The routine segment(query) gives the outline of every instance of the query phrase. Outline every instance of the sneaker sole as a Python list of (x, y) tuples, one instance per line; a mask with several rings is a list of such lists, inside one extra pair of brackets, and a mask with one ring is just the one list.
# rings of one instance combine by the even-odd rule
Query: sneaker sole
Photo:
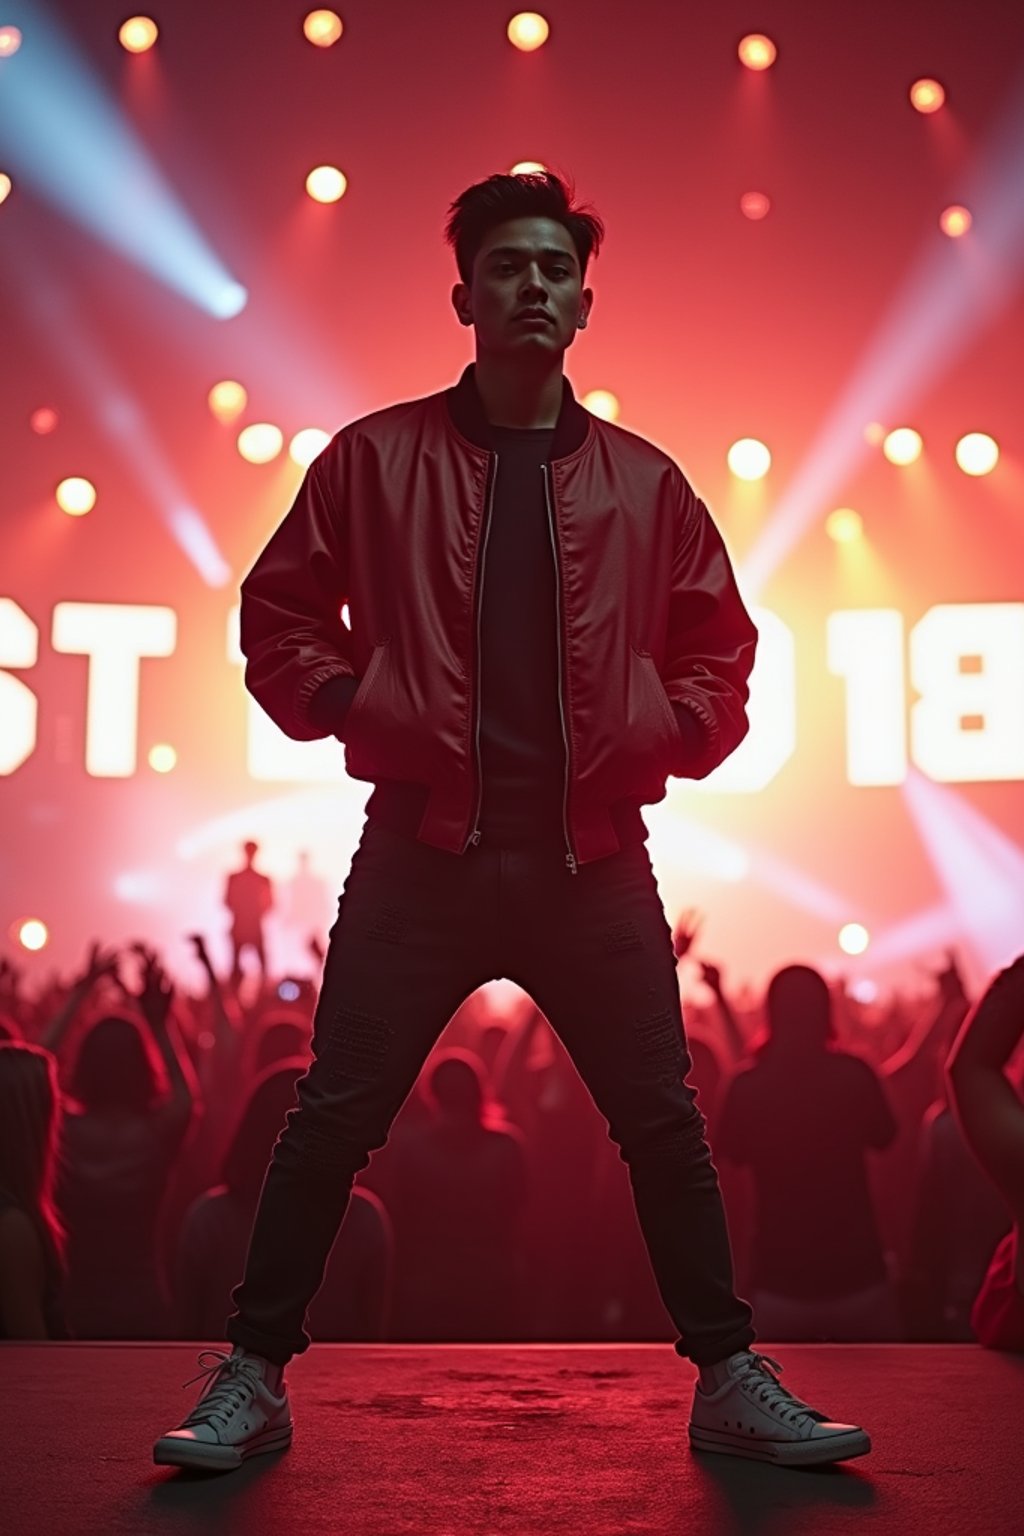
[(292, 1442), (293, 1426), (289, 1425), (267, 1430), (241, 1445), (237, 1446), (190, 1441), (175, 1437), (161, 1437), (154, 1445), (153, 1459), (157, 1465), (169, 1465), (201, 1470), (222, 1471), (236, 1469), (248, 1457), (288, 1448)]
[(690, 1445), (695, 1449), (759, 1460), (787, 1466), (819, 1465), (854, 1458), (871, 1452), (870, 1436), (863, 1430), (822, 1438), (794, 1441), (770, 1441), (753, 1437), (743, 1438), (724, 1431), (709, 1430), (691, 1426), (689, 1430)]

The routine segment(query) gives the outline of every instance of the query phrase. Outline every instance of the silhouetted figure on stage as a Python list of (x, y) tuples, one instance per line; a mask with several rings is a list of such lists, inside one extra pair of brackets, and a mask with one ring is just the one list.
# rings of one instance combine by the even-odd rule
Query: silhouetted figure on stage
[(229, 934), (232, 961), (230, 976), (230, 984), (236, 988), (242, 976), (240, 956), (243, 949), (250, 948), (255, 952), (263, 980), (267, 971), (263, 925), (264, 918), (273, 907), (273, 888), (269, 877), (253, 868), (259, 844), (251, 840), (244, 843), (245, 863), (243, 867), (230, 873), (226, 882), (223, 903), (232, 915), (232, 925)]

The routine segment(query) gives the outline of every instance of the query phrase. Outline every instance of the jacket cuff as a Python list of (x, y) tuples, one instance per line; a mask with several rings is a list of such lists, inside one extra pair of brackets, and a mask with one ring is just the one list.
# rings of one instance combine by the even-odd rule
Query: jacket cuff
[(335, 735), (340, 732), (361, 680), (355, 677), (346, 675), (336, 675), (319, 685), (311, 696), (306, 709), (308, 719), (318, 730)]
[(703, 754), (708, 744), (708, 735), (706, 729), (693, 710), (684, 703), (669, 700), (683, 739), (686, 756), (695, 760)]

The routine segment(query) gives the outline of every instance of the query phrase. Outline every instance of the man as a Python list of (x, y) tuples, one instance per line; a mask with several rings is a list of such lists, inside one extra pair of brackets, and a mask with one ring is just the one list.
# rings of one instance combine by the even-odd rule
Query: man
[(376, 785), (330, 938), (314, 1029), (314, 1058), (271, 1160), (227, 1334), (234, 1353), (217, 1352), (196, 1410), (154, 1449), (157, 1462), (230, 1468), (251, 1454), (289, 1444), (291, 1425), (282, 1367), (311, 1342), (302, 1325), (347, 1204), (352, 1178), (381, 1146), (429, 1051), (462, 999), (488, 979), (506, 975), (531, 995), (563, 1041), (621, 1150), (660, 1293), (681, 1336), (674, 1347), (700, 1370), (689, 1431), (694, 1446), (789, 1464), (824, 1463), (865, 1453), (871, 1444), (860, 1427), (832, 1423), (786, 1391), (753, 1344), (752, 1308), (735, 1295), (726, 1215), (692, 1087), (671, 937), (648, 856), (640, 806), (664, 799), (668, 774), (703, 779), (742, 741), (757, 633), (741, 602), (723, 542), (705, 506), (664, 451), (581, 408), (563, 374), (564, 354), (593, 311), (585, 266), (604, 234), (599, 218), (575, 208), (556, 175), (494, 175), (456, 199), (445, 231), (460, 270), (451, 298), (460, 324), (475, 328), (476, 358), (453, 388), (376, 412), (341, 430), (310, 468), (292, 508), (242, 583), (241, 632), (248, 690), (293, 739), (340, 736), (349, 775)]

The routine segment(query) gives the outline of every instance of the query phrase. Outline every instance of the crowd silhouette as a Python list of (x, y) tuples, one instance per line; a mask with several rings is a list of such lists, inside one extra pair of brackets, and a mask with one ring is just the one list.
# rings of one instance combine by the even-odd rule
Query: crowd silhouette
[[(721, 967), (695, 957), (699, 920), (685, 912), (674, 927), (692, 1072), (728, 1214), (739, 1293), (750, 1299), (760, 1337), (774, 1341), (975, 1341), (995, 1349), (1024, 1350), (1024, 1276), (1015, 1223), (1024, 1211), (1024, 955), (996, 975), (972, 1005), (952, 951), (924, 994), (864, 1003), (807, 965), (784, 965), (761, 997), (727, 986)], [(231, 968), (218, 977), (202, 935), (192, 933), (196, 977), (172, 981), (155, 949), (139, 941), (118, 952), (95, 941), (78, 975), (29, 995), (19, 968), (0, 959), (0, 1337), (27, 1339), (220, 1339), (243, 1268), (253, 1219), (270, 1156), (309, 1060), (316, 987), (269, 974), (259, 921), (270, 906), (269, 886), (251, 878), (255, 844), (246, 845), (248, 876), (232, 886)], [(460, 1006), (393, 1124), (388, 1142), (360, 1174), (307, 1322), (315, 1341), (670, 1340), (674, 1335), (654, 1282), (633, 1206), (626, 1166), (560, 1041), (524, 992), (501, 1017), (485, 990)], [(238, 955), (249, 943), (259, 965), (244, 971)], [(308, 949), (322, 963), (325, 948), (314, 931)]]

